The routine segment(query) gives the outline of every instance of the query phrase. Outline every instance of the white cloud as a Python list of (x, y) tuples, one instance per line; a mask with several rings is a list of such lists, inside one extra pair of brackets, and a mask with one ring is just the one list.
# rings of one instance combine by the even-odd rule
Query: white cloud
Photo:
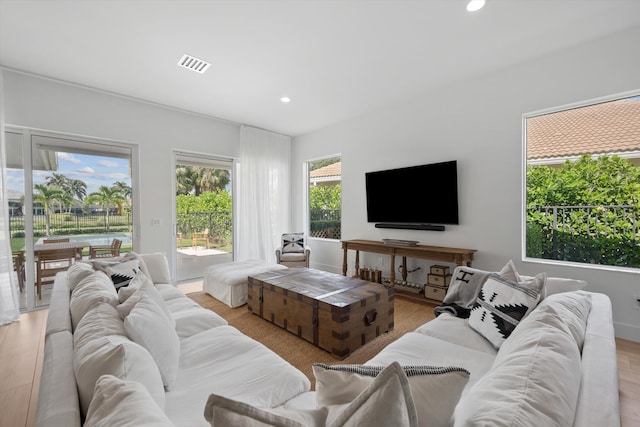
[(84, 167), (78, 170), (80, 172), (88, 174), (92, 174), (95, 173), (94, 169), (90, 167), (86, 166), (88, 167)]
[(58, 152), (57, 155), (58, 159), (62, 161), (65, 161), (70, 163), (77, 164), (81, 163), (81, 160), (73, 156), (73, 154), (65, 152)]
[(114, 168), (120, 166), (120, 164), (114, 161), (106, 160), (102, 160), (97, 163), (100, 165), (109, 168)]

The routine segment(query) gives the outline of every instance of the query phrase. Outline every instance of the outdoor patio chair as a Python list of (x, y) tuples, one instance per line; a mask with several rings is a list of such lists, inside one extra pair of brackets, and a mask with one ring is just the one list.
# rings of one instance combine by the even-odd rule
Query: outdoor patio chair
[(17, 276), (19, 287), (20, 292), (23, 292), (24, 288), (25, 278), (25, 255), (23, 251), (17, 251), (12, 253), (13, 262), (14, 266), (14, 270)]
[(70, 239), (68, 238), (53, 238), (51, 239), (43, 239), (43, 243), (45, 244), (56, 243), (66, 243), (70, 242)]
[(192, 246), (194, 250), (197, 249), (199, 241), (203, 241), (206, 245), (207, 249), (209, 249), (209, 228), (208, 228), (203, 232), (194, 232), (192, 236)]
[(105, 258), (116, 257), (120, 255), (120, 250), (122, 243), (122, 241), (118, 239), (113, 239), (111, 245), (100, 245), (90, 246), (89, 251), (89, 259), (101, 258)]
[(46, 280), (52, 280), (58, 272), (66, 271), (74, 262), (76, 258), (76, 248), (64, 248), (62, 249), (41, 250), (38, 252), (36, 274), (36, 286), (38, 299), (41, 299), (41, 288)]

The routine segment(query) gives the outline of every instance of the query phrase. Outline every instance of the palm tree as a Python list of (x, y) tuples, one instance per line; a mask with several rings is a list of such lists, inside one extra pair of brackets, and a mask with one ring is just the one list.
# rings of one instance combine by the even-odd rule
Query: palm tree
[(126, 182), (120, 181), (116, 181), (112, 187), (113, 188), (117, 188), (121, 193), (124, 198), (124, 200), (118, 203), (118, 214), (122, 216), (123, 204), (128, 204), (132, 194), (132, 188)]
[(35, 184), (33, 188), (39, 192), (33, 195), (34, 201), (39, 201), (43, 206), (45, 216), (46, 230), (46, 236), (50, 236), (50, 213), (54, 206), (54, 204), (61, 200), (65, 195), (63, 191), (59, 188), (45, 184)]
[(176, 194), (191, 194), (196, 192), (197, 175), (195, 172), (193, 167), (184, 165), (176, 166)]
[(81, 180), (75, 179), (68, 181), (68, 190), (78, 201), (82, 202), (86, 196), (87, 192), (87, 186), (85, 182)]
[(85, 205), (93, 203), (97, 203), (101, 208), (105, 210), (105, 220), (106, 232), (109, 233), (109, 211), (112, 206), (116, 206), (124, 200), (124, 197), (117, 187), (100, 186), (99, 191), (89, 194), (84, 201)]

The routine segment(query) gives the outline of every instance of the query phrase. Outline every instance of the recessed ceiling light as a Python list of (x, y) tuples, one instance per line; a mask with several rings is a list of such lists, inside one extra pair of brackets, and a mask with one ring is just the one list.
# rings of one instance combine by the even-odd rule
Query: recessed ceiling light
[(208, 69), (211, 64), (205, 61), (189, 55), (184, 54), (178, 62), (177, 65), (202, 74)]
[(482, 8), (485, 4), (485, 0), (472, 0), (468, 3), (467, 7), (467, 11), (474, 12)]
[(289, 103), (291, 101), (290, 98), (285, 96), (285, 97), (280, 98), (281, 102), (285, 103)]

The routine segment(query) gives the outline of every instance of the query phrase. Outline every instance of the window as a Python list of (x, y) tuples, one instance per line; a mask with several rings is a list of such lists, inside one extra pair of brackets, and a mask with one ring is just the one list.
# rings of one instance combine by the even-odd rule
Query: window
[(525, 116), (526, 167), (525, 256), (529, 258), (633, 268), (640, 268), (640, 95), (583, 105), (564, 110)]
[(309, 237), (333, 239), (341, 239), (341, 156), (335, 156), (333, 157), (307, 162), (309, 194), (308, 192), (309, 208), (308, 216), (309, 220)]

